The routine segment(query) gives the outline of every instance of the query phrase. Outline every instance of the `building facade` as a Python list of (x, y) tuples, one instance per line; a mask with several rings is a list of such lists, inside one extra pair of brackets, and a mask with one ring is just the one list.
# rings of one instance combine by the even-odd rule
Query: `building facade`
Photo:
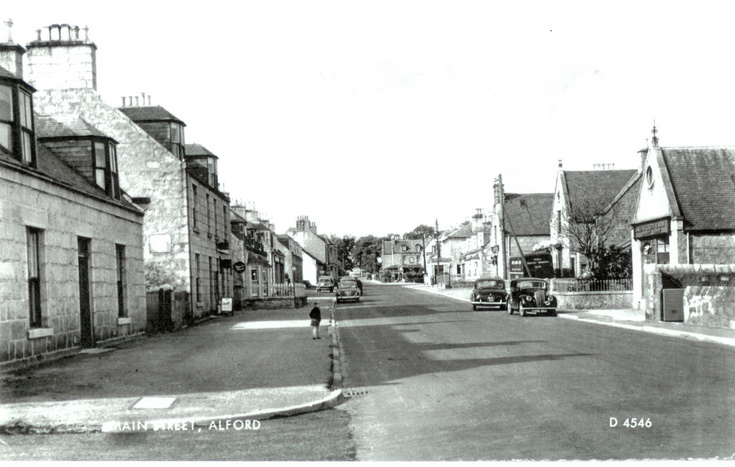
[[(60, 121), (48, 121), (34, 113), (33, 88), (23, 79), (22, 56), (24, 48), (11, 43), (3, 43), (0, 49), (0, 265), (0, 363), (24, 363), (74, 351), (82, 347), (92, 347), (106, 341), (137, 335), (145, 330), (146, 314), (143, 262), (143, 213), (119, 187), (117, 172), (117, 141), (75, 116)], [(2, 66), (9, 63), (13, 73)]]

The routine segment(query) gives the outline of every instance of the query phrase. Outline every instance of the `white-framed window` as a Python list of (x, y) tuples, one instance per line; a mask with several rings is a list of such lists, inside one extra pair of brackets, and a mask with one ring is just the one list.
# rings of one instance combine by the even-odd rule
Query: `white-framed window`
[(94, 161), (95, 183), (109, 195), (115, 199), (120, 199), (119, 180), (116, 147), (112, 142), (98, 141), (93, 142)]

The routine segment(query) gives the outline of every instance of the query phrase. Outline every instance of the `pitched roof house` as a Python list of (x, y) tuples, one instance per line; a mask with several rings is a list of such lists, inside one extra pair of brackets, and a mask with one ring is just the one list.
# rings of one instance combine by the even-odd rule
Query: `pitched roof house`
[[(728, 270), (732, 273), (735, 262), (735, 147), (659, 147), (654, 127), (654, 137), (645, 157), (643, 174), (639, 189), (639, 196), (632, 221), (634, 300), (650, 319), (661, 319), (661, 309), (658, 297), (662, 291), (645, 286), (644, 276), (661, 269), (678, 267), (693, 276), (697, 285), (731, 286)], [(724, 321), (733, 320), (732, 307), (727, 305), (731, 316)], [(716, 311), (714, 306), (706, 315), (713, 315)], [(713, 284), (708, 276), (712, 277), (718, 282)], [(711, 303), (716, 303), (715, 298), (710, 298)]]
[(231, 271), (226, 267), (230, 262), (227, 246), (229, 239), (229, 197), (220, 191), (213, 179), (201, 180), (196, 169), (189, 169), (184, 150), (184, 122), (159, 106), (148, 106), (116, 108), (104, 102), (96, 89), (96, 45), (85, 35), (80, 38), (79, 29), (66, 25), (54, 25), (40, 30), (38, 39), (28, 44), (27, 79), (38, 89), (35, 102), (39, 113), (47, 117), (46, 123), (50, 128), (58, 124), (65, 115), (75, 115), (79, 120), (64, 123), (69, 132), (79, 131), (89, 124), (117, 142), (117, 149), (119, 186), (126, 190), (140, 206), (145, 206), (144, 243), (146, 278), (149, 291), (165, 287), (184, 295), (176, 302), (185, 305), (175, 310), (173, 319), (175, 326), (194, 318), (217, 311), (220, 297), (232, 297)]
[(605, 216), (606, 226), (596, 229), (603, 235), (606, 242), (622, 245), (628, 244), (626, 232), (629, 226), (631, 201), (624, 193), (636, 193), (631, 188), (639, 178), (641, 172), (635, 169), (627, 170), (614, 170), (568, 171), (563, 169), (560, 160), (552, 206), (546, 221), (550, 224), (550, 243), (552, 251), (554, 267), (557, 277), (574, 277), (587, 268), (587, 260), (578, 250), (574, 236), (582, 236), (586, 231), (584, 227), (595, 219)]
[(0, 44), (0, 213), (0, 233), (2, 237), (0, 287), (4, 311), (0, 315), (0, 365), (24, 363), (64, 355), (101, 342), (140, 334), (146, 326), (145, 287), (143, 273), (143, 213), (115, 183), (116, 142), (93, 126), (73, 116), (59, 121), (49, 121), (35, 114), (33, 96), (35, 89), (23, 80), (22, 56), (26, 49), (10, 42)]

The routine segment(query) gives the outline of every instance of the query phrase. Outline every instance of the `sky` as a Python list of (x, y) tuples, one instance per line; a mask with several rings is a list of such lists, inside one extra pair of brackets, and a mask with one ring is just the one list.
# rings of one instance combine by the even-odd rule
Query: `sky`
[(4, 4), (2, 15), (13, 20), (12, 39), (23, 46), (36, 38), (36, 30), (54, 23), (89, 27), (89, 39), (96, 43), (98, 92), (109, 105), (122, 106), (122, 96), (151, 95), (151, 105), (161, 105), (186, 123), (186, 143), (200, 143), (219, 157), (219, 178), (234, 202), (250, 206), (274, 223), (279, 234), (294, 226), (297, 217), (307, 215), (322, 234), (344, 236), (403, 234), (424, 223), (446, 229), (470, 218), (477, 208), (491, 208), (493, 179), (502, 173), (506, 193), (553, 193), (559, 160), (569, 170), (591, 170), (596, 163), (614, 163), (616, 169), (636, 168), (655, 121), (661, 146), (735, 146), (735, 1), (455, 1), (318, 1), (295, 0), (187, 2), (151, 0), (108, 3), (40, 0)]

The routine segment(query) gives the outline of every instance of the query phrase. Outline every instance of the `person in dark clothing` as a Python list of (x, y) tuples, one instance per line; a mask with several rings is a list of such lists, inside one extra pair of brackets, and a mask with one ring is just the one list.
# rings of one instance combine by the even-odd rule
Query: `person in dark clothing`
[(321, 319), (321, 313), (320, 309), (316, 303), (308, 315), (311, 319), (311, 325), (313, 332), (313, 339), (322, 339), (319, 335), (319, 327)]

